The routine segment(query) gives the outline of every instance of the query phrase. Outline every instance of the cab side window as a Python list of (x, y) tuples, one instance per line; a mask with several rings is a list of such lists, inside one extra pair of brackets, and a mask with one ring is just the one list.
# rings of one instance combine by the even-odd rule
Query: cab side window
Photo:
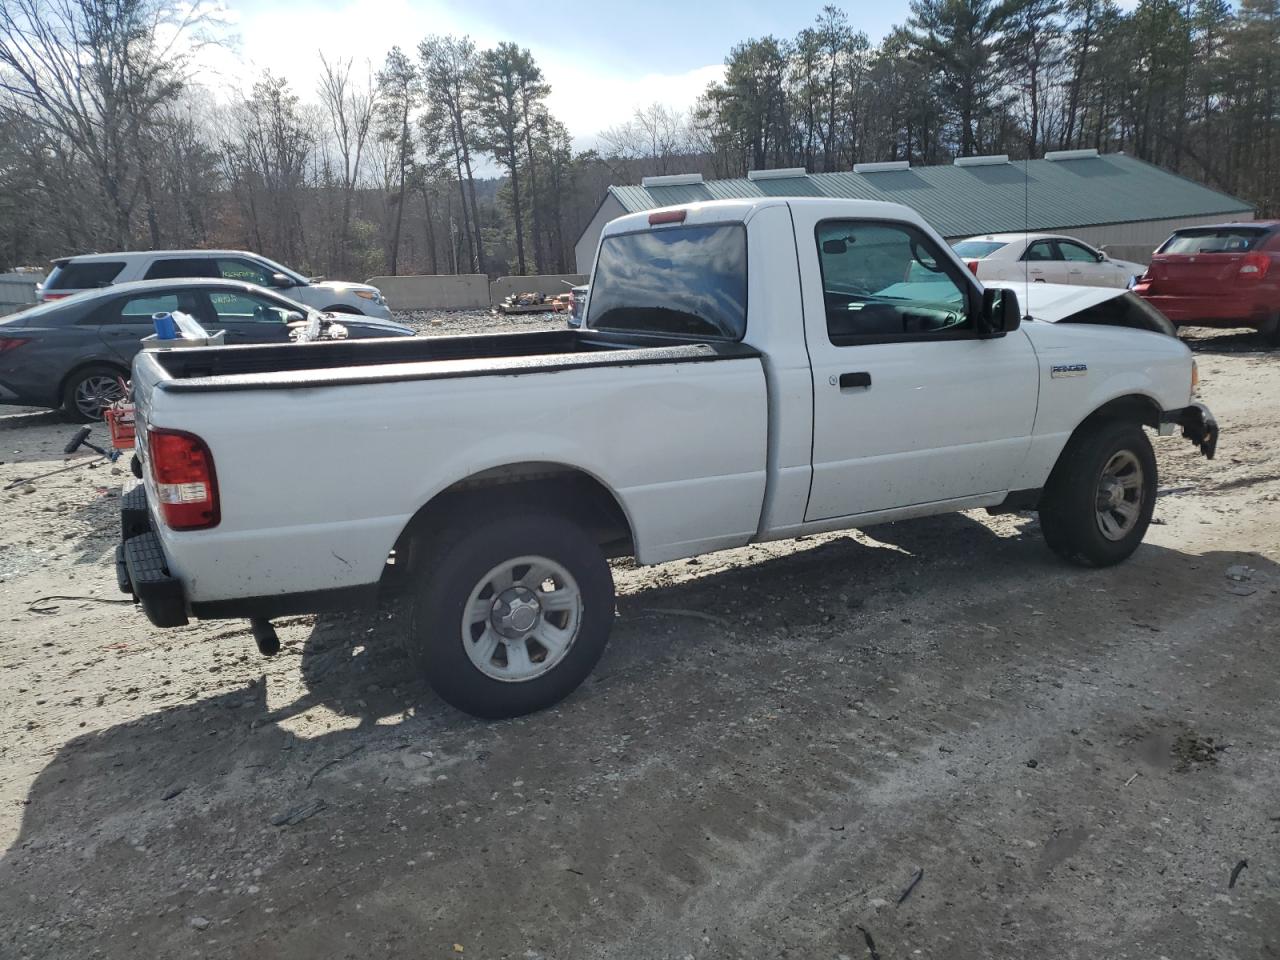
[(227, 279), (250, 283), (260, 286), (270, 286), (273, 272), (260, 265), (248, 260), (225, 258), (216, 261), (217, 267), (217, 276)]
[(931, 239), (911, 225), (869, 221), (825, 221), (817, 227), (817, 247), (822, 276), (828, 335), (835, 346), (914, 339), (941, 339), (971, 335), (973, 330), (968, 303), (969, 288), (952, 259), (943, 255)]
[(88, 322), (100, 324), (151, 324), (154, 313), (181, 311), (197, 317), (200, 313), (196, 296), (190, 293), (151, 294), (140, 296), (118, 298), (108, 303), (91, 315)]
[(1078, 244), (1059, 240), (1058, 247), (1064, 260), (1071, 262), (1078, 262), (1095, 263), (1099, 262), (1097, 257), (1093, 252)]
[(1022, 258), (1023, 261), (1036, 262), (1055, 261), (1061, 259), (1051, 241), (1041, 240), (1029, 245)]
[(271, 302), (250, 294), (213, 289), (208, 291), (210, 303), (218, 322), (227, 323), (237, 323), (254, 322), (274, 324), (287, 323), (289, 311)]
[(210, 278), (217, 276), (215, 266), (212, 260), (206, 257), (186, 257), (178, 258), (159, 259), (152, 263), (145, 275), (144, 279)]

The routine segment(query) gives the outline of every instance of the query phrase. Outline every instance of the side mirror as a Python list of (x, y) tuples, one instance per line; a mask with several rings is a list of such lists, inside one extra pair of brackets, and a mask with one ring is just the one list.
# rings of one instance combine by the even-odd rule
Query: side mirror
[(1099, 250), (1096, 254), (1097, 261), (1100, 263), (1105, 262), (1109, 259), (1106, 253)]
[(306, 322), (306, 317), (302, 312), (296, 311), (290, 311), (286, 313), (285, 322), (289, 324), (301, 323)]
[(1009, 289), (997, 288), (985, 288), (983, 294), (983, 300), (981, 314), (979, 318), (979, 333), (986, 337), (997, 337), (1015, 331), (1021, 324), (1021, 311), (1015, 292)]
[(290, 288), (295, 285), (293, 281), (285, 275), (281, 273), (274, 273), (271, 278), (271, 286), (278, 288)]
[(847, 250), (847, 241), (842, 238), (836, 238), (823, 241), (822, 248), (823, 253), (829, 255), (839, 255), (844, 254)]

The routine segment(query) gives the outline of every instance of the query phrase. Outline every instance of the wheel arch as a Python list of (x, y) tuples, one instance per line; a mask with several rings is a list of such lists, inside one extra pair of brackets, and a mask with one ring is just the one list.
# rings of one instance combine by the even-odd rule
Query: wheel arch
[(64, 400), (67, 388), (77, 374), (89, 368), (100, 366), (110, 367), (118, 371), (127, 382), (131, 376), (131, 370), (129, 366), (115, 358), (105, 357), (92, 357), (79, 360), (63, 375), (58, 384), (56, 397), (60, 403)]
[(367, 316), (360, 309), (352, 305), (338, 303), (325, 308), (320, 312), (336, 313), (360, 316)]
[(523, 461), (478, 471), (452, 483), (435, 494), (414, 513), (397, 538), (395, 545), (397, 559), (406, 554), (411, 558), (415, 549), (428, 540), (433, 532), (461, 514), (490, 514), (496, 509), (524, 506), (568, 516), (594, 537), (608, 557), (632, 556), (635, 551), (634, 525), (623, 500), (596, 475), (579, 467), (550, 461)]
[(1073, 447), (1078, 438), (1101, 423), (1118, 421), (1134, 423), (1158, 430), (1163, 407), (1156, 399), (1148, 394), (1133, 392), (1114, 397), (1099, 406), (1080, 421), (1072, 431), (1056, 459), (1046, 487), (1051, 483), (1062, 467), (1064, 457)]

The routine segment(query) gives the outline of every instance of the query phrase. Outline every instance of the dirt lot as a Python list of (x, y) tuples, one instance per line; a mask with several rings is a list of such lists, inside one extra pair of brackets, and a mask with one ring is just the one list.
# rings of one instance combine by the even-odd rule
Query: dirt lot
[[(590, 682), (559, 709), (508, 723), (477, 722), (446, 707), (415, 685), (396, 643), (403, 621), (396, 609), (283, 621), (284, 653), (270, 662), (256, 656), (244, 621), (210, 622), (175, 631), (154, 630), (128, 604), (34, 599), (55, 594), (118, 600), (112, 567), (119, 477), (108, 467), (78, 470), (0, 496), (0, 892), (0, 954), (6, 957), (561, 958), (1252, 958), (1280, 956), (1280, 403), (1280, 361), (1249, 334), (1198, 338), (1204, 397), (1224, 424), (1219, 459), (1207, 464), (1178, 438), (1158, 441), (1163, 491), (1148, 542), (1128, 564), (1102, 572), (1065, 567), (1045, 549), (1033, 517), (968, 514), (751, 548), (651, 569), (619, 569), (619, 615), (611, 647)], [(69, 427), (50, 413), (12, 411), (0, 416), (0, 482), (58, 466)], [(468, 326), (455, 317), (434, 332)]]

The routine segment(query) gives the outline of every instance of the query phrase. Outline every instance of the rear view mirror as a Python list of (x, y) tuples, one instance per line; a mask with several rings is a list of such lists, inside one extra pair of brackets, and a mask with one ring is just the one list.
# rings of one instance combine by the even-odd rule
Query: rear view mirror
[(836, 238), (823, 241), (822, 246), (822, 253), (830, 255), (841, 255), (845, 253), (848, 245), (845, 239), (841, 238)]
[(989, 337), (998, 337), (1016, 330), (1021, 323), (1021, 311), (1015, 292), (1009, 289), (997, 288), (986, 288), (983, 293), (983, 301), (981, 315), (979, 319), (979, 328), (981, 335)]

